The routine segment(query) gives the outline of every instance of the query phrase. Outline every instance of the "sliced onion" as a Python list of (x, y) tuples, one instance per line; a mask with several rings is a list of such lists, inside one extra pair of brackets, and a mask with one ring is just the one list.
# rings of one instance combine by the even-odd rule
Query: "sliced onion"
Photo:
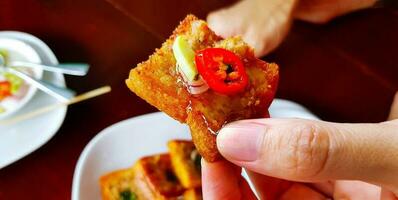
[(204, 85), (197, 87), (192, 86), (188, 86), (188, 89), (190, 93), (194, 95), (199, 94), (206, 92), (209, 88), (207, 84), (204, 84)]
[(207, 84), (200, 75), (198, 78), (198, 80), (194, 81), (189, 81), (183, 72), (181, 71), (179, 66), (178, 65), (176, 66), (178, 73), (182, 76), (183, 80), (187, 87), (189, 92), (194, 95), (203, 93), (204, 92), (208, 90), (209, 88), (208, 84)]
[(207, 83), (203, 80), (201, 76), (199, 76), (198, 80), (194, 81), (187, 81), (187, 83), (188, 85), (196, 87), (201, 86), (206, 84), (207, 86)]

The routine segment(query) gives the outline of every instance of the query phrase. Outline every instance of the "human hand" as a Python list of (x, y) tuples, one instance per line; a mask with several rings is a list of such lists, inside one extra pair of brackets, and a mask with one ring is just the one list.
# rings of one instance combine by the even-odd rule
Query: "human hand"
[[(202, 171), (203, 193), (204, 199), (256, 199), (245, 180), (240, 176), (240, 167), (247, 169), (250, 176), (261, 199), (288, 199), (358, 199), (362, 200), (371, 199), (394, 200), (398, 199), (394, 194), (398, 194), (398, 120), (394, 120), (375, 124), (342, 124), (326, 122), (294, 119), (258, 119), (239, 121), (228, 125), (221, 130), (217, 138), (217, 143), (220, 153), (229, 161), (221, 161), (214, 163), (202, 162)], [(396, 119), (398, 115), (398, 94), (397, 92), (390, 114), (390, 119)]]
[(230, 7), (220, 9), (209, 14), (207, 20), (210, 27), (218, 34), (224, 37), (239, 35), (250, 45), (254, 48), (256, 56), (262, 56), (268, 53), (277, 47), (283, 40), (290, 28), (293, 19), (298, 19), (314, 23), (325, 23), (338, 16), (360, 9), (372, 6), (377, 0), (282, 0), (243, 0)]

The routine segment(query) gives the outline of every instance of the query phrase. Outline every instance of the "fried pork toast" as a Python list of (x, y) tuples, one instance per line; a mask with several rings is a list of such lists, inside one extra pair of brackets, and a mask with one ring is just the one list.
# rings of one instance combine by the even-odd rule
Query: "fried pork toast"
[(100, 178), (100, 185), (102, 197), (103, 200), (116, 200), (133, 199), (137, 197), (137, 195), (135, 191), (133, 191), (134, 173), (132, 169), (121, 169), (123, 170), (118, 170), (105, 175)]
[(177, 177), (185, 188), (195, 188), (201, 186), (201, 173), (200, 169), (201, 165), (201, 158), (194, 146), (193, 142), (184, 140), (173, 140), (168, 142), (168, 147), (172, 163), (173, 169)]
[(191, 188), (193, 189), (189, 189), (184, 192), (183, 196), (184, 198), (182, 199), (187, 200), (201, 200), (203, 199), (202, 194), (202, 192), (200, 188)]
[(173, 171), (169, 154), (159, 154), (161, 155), (156, 155), (144, 157), (137, 161), (133, 167), (134, 175), (134, 183), (133, 185), (135, 190), (138, 191), (138, 195), (140, 199), (161, 200), (175, 200), (184, 193), (184, 189), (175, 175)]
[[(220, 158), (216, 145), (216, 135), (219, 129), (224, 125), (229, 122), (242, 119), (263, 117), (268, 114), (268, 108), (274, 96), (276, 90), (278, 79), (278, 66), (275, 64), (271, 64), (255, 58), (253, 51), (241, 38), (237, 37), (223, 39), (210, 30), (205, 21), (200, 20), (192, 15), (188, 15), (175, 30), (168, 40), (165, 41), (160, 49), (156, 49), (155, 53), (150, 56), (148, 60), (141, 63), (136, 67), (130, 71), (129, 77), (126, 81), (127, 86), (135, 93), (146, 101), (180, 122), (189, 124), (193, 141), (199, 152), (208, 162), (212, 162)], [(184, 84), (180, 80), (179, 74), (176, 70), (176, 61), (174, 57), (172, 48), (173, 42), (177, 35), (182, 35), (186, 37), (193, 50), (197, 51), (211, 47), (223, 48), (233, 52), (242, 60), (245, 70), (249, 77), (249, 83), (244, 92), (237, 95), (223, 95), (210, 90), (198, 95), (191, 95)]]

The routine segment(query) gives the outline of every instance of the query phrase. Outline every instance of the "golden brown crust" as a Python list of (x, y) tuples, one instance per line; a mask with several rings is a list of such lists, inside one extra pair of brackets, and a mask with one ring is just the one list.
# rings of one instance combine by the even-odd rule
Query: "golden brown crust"
[[(205, 22), (197, 19), (194, 15), (188, 15), (179, 25), (168, 40), (146, 61), (140, 64), (135, 68), (130, 71), (130, 75), (126, 82), (129, 88), (139, 96), (151, 104), (180, 122), (189, 124), (193, 140), (199, 152), (207, 161), (212, 162), (220, 158), (216, 145), (216, 135), (212, 132), (217, 132), (225, 123), (236, 120), (249, 118), (264, 117), (273, 98), (278, 80), (278, 68), (276, 64), (269, 64), (254, 57), (253, 50), (239, 37), (230, 38), (223, 40), (208, 28)], [(176, 35), (186, 35), (194, 50), (200, 50), (209, 47), (215, 47), (224, 48), (232, 51), (240, 57), (243, 61), (250, 80), (250, 84), (242, 94), (231, 96), (220, 95), (211, 90), (197, 96), (190, 95), (183, 84), (178, 81), (179, 76), (175, 69), (176, 62), (173, 55), (172, 48), (172, 44)]]
[(208, 162), (212, 162), (217, 160), (221, 157), (218, 151), (216, 143), (216, 139), (215, 135), (212, 134), (214, 133), (209, 133), (208, 127), (206, 122), (203, 118), (202, 115), (203, 116), (201, 112), (194, 110), (193, 111), (189, 113), (186, 123), (189, 124), (193, 141), (194, 141), (196, 147), (200, 153)]
[(168, 142), (168, 147), (172, 163), (173, 169), (176, 175), (180, 181), (184, 188), (195, 188), (201, 186), (201, 181), (200, 160), (201, 158), (198, 153), (192, 141), (182, 140), (173, 140)]
[(99, 181), (101, 190), (102, 199), (105, 200), (119, 200), (120, 198), (120, 193), (124, 191), (131, 191), (132, 193), (132, 188), (134, 176), (133, 170), (131, 169), (124, 169), (120, 170), (114, 171), (101, 177)]
[(197, 189), (189, 189), (184, 192), (184, 200), (201, 200), (203, 199), (202, 194), (202, 192), (200, 188), (195, 188)]
[(192, 15), (188, 15), (180, 24), (167, 41), (162, 46), (160, 49), (156, 49), (155, 53), (147, 60), (137, 65), (137, 67), (130, 71), (129, 77), (126, 81), (127, 86), (140, 97), (175, 119), (183, 123), (184, 123), (187, 116), (186, 109), (189, 103), (188, 98), (189, 94), (185, 89), (176, 87), (177, 77), (175, 73), (175, 60), (171, 48), (174, 39), (178, 34), (188, 32), (192, 22), (198, 19)]
[(168, 200), (175, 199), (183, 193), (184, 189), (179, 182), (177, 178), (172, 171), (172, 167), (170, 158), (169, 154), (159, 154), (161, 155), (156, 155), (144, 157), (137, 161), (133, 168), (134, 174), (134, 187), (139, 193), (140, 197), (144, 197), (145, 199)]

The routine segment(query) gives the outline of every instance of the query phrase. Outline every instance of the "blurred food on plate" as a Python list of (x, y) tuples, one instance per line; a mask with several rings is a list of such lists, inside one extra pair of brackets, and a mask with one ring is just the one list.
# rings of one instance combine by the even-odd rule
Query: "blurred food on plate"
[[(9, 113), (13, 112), (17, 110), (21, 107), (32, 97), (35, 90), (33, 87), (21, 78), (5, 70), (4, 66), (0, 65), (0, 116)], [(3, 47), (0, 47), (0, 55), (4, 62), (5, 67), (10, 60), (26, 60), (26, 50), (19, 52), (14, 49), (7, 49)], [(40, 78), (42, 71), (37, 69), (36, 70), (28, 68), (22, 67), (18, 67), (18, 70), (30, 76)], [(27, 45), (19, 41), (11, 40), (9, 44), (14, 44), (14, 42), (22, 46), (27, 47)], [(30, 52), (32, 50), (28, 47)]]
[(172, 140), (168, 142), (168, 153), (158, 154), (144, 157), (140, 159), (130, 168), (117, 170), (102, 176), (99, 181), (103, 200), (172, 200), (176, 199), (193, 200), (197, 200), (202, 199), (201, 192), (201, 179), (200, 166), (201, 157), (196, 150), (194, 145), (191, 141), (183, 140)]

